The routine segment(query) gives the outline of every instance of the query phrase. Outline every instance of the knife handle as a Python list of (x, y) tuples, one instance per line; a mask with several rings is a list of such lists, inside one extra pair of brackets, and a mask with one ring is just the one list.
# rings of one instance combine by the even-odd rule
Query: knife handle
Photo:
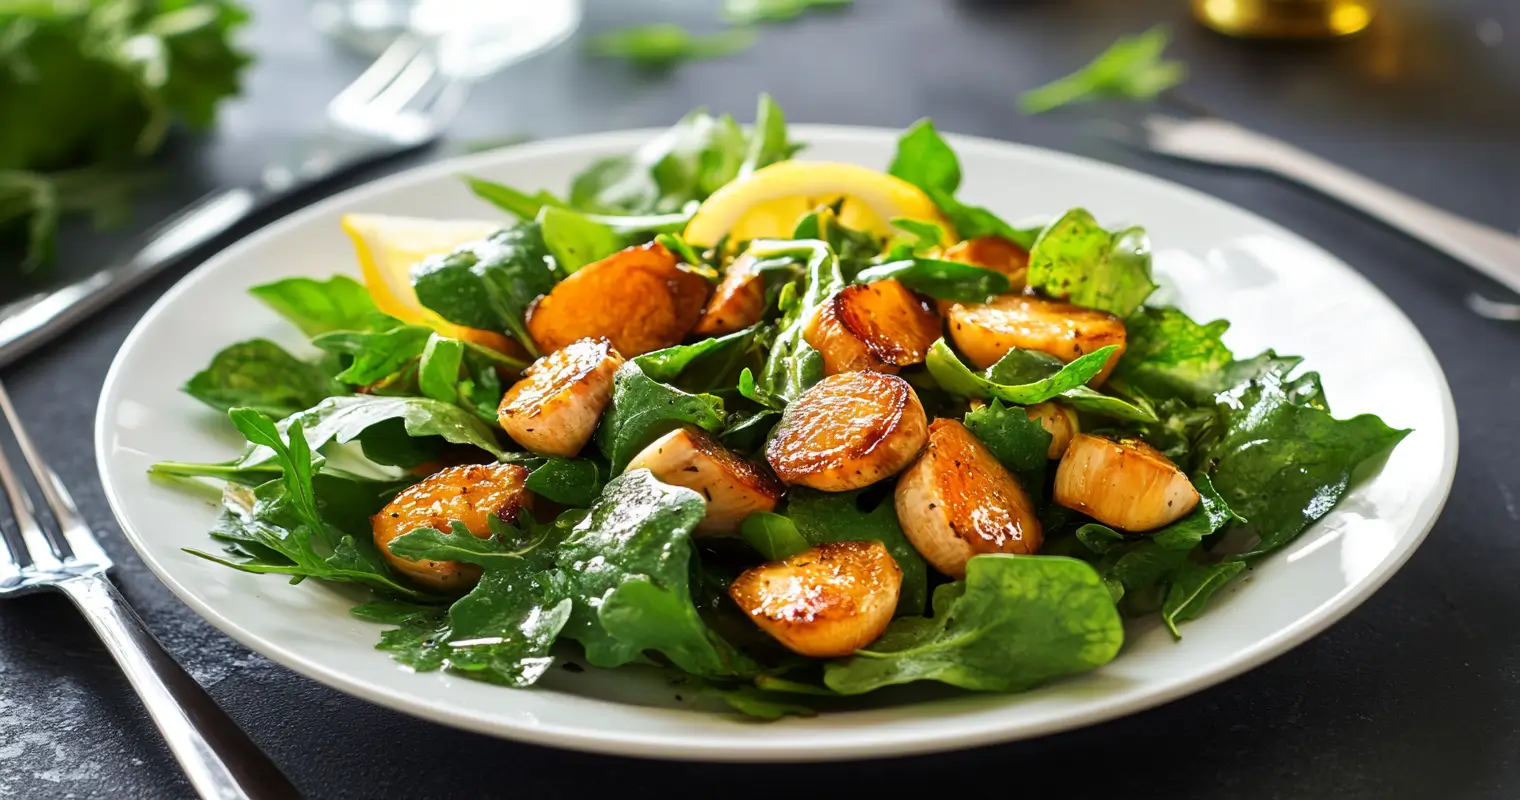
[(1261, 154), (1259, 166), (1308, 186), (1374, 217), (1468, 265), (1512, 291), (1520, 293), (1520, 237), (1468, 220), (1399, 192), (1318, 157), (1282, 143)]
[(0, 368), (4, 368), (77, 322), (181, 259), (185, 254), (225, 232), (273, 199), (277, 193), (250, 187), (239, 187), (212, 192), (148, 231), (138, 249), (97, 272), (58, 289), (28, 298), (8, 307), (12, 311), (0, 317)]

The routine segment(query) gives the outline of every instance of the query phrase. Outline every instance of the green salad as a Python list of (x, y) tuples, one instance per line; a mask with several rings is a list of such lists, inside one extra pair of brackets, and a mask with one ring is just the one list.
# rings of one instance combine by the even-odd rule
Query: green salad
[(525, 688), (568, 657), (605, 670), (630, 665), (674, 671), (753, 717), (811, 714), (843, 697), (924, 680), (975, 691), (1016, 692), (1101, 666), (1120, 654), (1127, 618), (1157, 616), (1176, 637), (1236, 575), (1298, 537), (1407, 434), (1372, 416), (1333, 417), (1317, 374), (1273, 350), (1240, 358), (1223, 344), (1226, 321), (1197, 322), (1176, 308), (1146, 303), (1157, 287), (1144, 229), (1109, 230), (1084, 209), (1056, 209), (1039, 225), (1015, 224), (958, 198), (960, 162), (928, 120), (907, 130), (887, 171), (799, 159), (780, 110), (765, 96), (752, 129), (698, 110), (637, 152), (593, 163), (561, 194), (467, 178), (472, 189), (516, 219), (459, 221), (350, 216), (364, 278), (290, 278), (252, 288), (252, 295), (294, 324), (312, 345), (294, 353), (263, 339), (228, 344), (183, 390), (229, 417), (248, 445), (222, 464), (158, 463), (152, 474), (173, 487), (214, 492), (222, 508), (204, 558), (242, 571), (362, 585), (372, 596), (352, 613), (376, 624), (377, 646), (408, 667)]

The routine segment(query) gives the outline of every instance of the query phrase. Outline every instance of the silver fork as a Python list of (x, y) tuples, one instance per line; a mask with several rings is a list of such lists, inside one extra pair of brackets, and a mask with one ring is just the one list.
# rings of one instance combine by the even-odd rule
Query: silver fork
[(113, 563), (83, 520), (58, 476), (47, 466), (21, 424), (4, 386), (0, 383), (0, 408), (57, 527), (50, 531), (38, 517), (30, 494), (0, 445), (0, 478), (20, 537), (19, 547), (0, 530), (0, 599), (46, 590), (60, 590), (79, 608), (124, 671), (198, 794), (204, 798), (297, 798), (300, 794), (278, 768), (159, 644), (107, 577)]
[(329, 102), (324, 129), (294, 145), (287, 154), (265, 166), (258, 183), (213, 192), (147, 232), (132, 252), (90, 276), (56, 290), (34, 295), (0, 308), (0, 368), (17, 359), (257, 211), (296, 192), (365, 164), (419, 148), (435, 141), (464, 98), (464, 83), (441, 74), (429, 49), (415, 38), (401, 37), (363, 73)]
[(1211, 164), (1250, 168), (1273, 173), (1317, 190), (1436, 248), (1515, 292), (1520, 293), (1520, 237), (1468, 220), (1419, 200), (1278, 140), (1210, 115), (1190, 119), (1160, 114), (1147, 114), (1139, 119), (1143, 146), (1160, 154)]

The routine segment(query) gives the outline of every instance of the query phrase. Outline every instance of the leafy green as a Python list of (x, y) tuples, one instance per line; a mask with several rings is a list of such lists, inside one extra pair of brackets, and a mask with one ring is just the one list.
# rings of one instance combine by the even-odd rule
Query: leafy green
[(907, 233), (912, 237), (912, 241), (908, 243), (909, 252), (915, 255), (919, 255), (938, 249), (945, 236), (944, 228), (937, 223), (907, 218), (893, 218), (890, 223), (895, 227)]
[(1151, 276), (1150, 240), (1144, 230), (1135, 226), (1113, 234), (1102, 228), (1087, 210), (1073, 209), (1043, 230), (1030, 252), (1028, 285), (1049, 295), (1085, 307), (1108, 311), (1122, 317), (1133, 314), (1157, 287)]
[(847, 659), (826, 665), (825, 685), (842, 694), (859, 694), (886, 686), (931, 679), (970, 690), (1014, 692), (1028, 689), (1052, 679), (1101, 667), (1117, 654), (1124, 636), (1121, 620), (1099, 575), (1085, 562), (1064, 557), (979, 555), (969, 561), (966, 581), (943, 585), (934, 594), (934, 619), (914, 618), (895, 621), (875, 644)]
[(1165, 27), (1157, 26), (1139, 35), (1123, 37), (1088, 65), (1068, 76), (1023, 94), (1019, 103), (1027, 114), (1041, 113), (1068, 104), (1103, 98), (1115, 98), (1140, 101), (1149, 100), (1186, 80), (1188, 70), (1183, 62), (1163, 59), (1163, 54), (1170, 37)]
[[(394, 595), (424, 599), (431, 596), (401, 583), (375, 550), (367, 536), (356, 537), (341, 528), (333, 504), (320, 502), (316, 492), (312, 453), (300, 425), (293, 425), (283, 435), (269, 418), (252, 409), (234, 409), (228, 416), (251, 445), (268, 450), (283, 472), (280, 478), (250, 489), (227, 490), (223, 514), (212, 535), (234, 547), (231, 560), (187, 548), (188, 553), (246, 572), (285, 574), (297, 580), (312, 577), (333, 581), (358, 583)], [(377, 493), (370, 497), (375, 511), (384, 502)]]
[(756, 43), (754, 31), (744, 28), (736, 28), (705, 35), (694, 34), (679, 24), (671, 23), (652, 23), (614, 30), (594, 37), (588, 43), (588, 51), (595, 57), (623, 59), (639, 67), (649, 69), (665, 69), (684, 62), (722, 58), (744, 51)]
[(757, 512), (749, 516), (740, 525), (740, 536), (767, 561), (778, 561), (808, 550), (810, 544), (800, 533), (792, 520), (782, 515), (765, 512)]
[(614, 479), (557, 550), (556, 559), (575, 605), (563, 634), (583, 643), (589, 663), (607, 668), (639, 660), (646, 651), (659, 652), (688, 673), (713, 677), (746, 674), (755, 666), (705, 626), (693, 602), (688, 581), (692, 552), (689, 535), (705, 512), (705, 503), (697, 492), (661, 483), (647, 470), (638, 469)]
[(855, 275), (855, 283), (869, 283), (881, 280), (894, 279), (915, 291), (937, 299), (977, 303), (986, 301), (989, 297), (1009, 291), (1010, 284), (1007, 276), (997, 271), (961, 263), (928, 258), (917, 257), (907, 260), (893, 261), (868, 268)]
[(754, 131), (751, 135), (745, 157), (740, 166), (738, 177), (745, 177), (757, 169), (778, 162), (790, 159), (802, 146), (789, 141), (787, 125), (783, 111), (769, 94), (761, 92), (758, 101)]
[(1375, 416), (1363, 415), (1340, 421), (1317, 407), (1295, 404), (1281, 375), (1270, 373), (1219, 396), (1222, 430), (1218, 440), (1205, 450), (1205, 458), (1214, 487), (1234, 511), (1249, 520), (1260, 540), (1250, 554), (1264, 554), (1288, 544), (1310, 524), (1329, 512), (1345, 493), (1359, 467), (1398, 444), (1410, 431), (1392, 429)]
[(785, 21), (793, 19), (812, 9), (822, 9), (833, 10), (847, 8), (853, 4), (853, 0), (723, 0), (723, 15), (732, 22), (744, 24)]
[(465, 349), (463, 342), (434, 333), (428, 339), (420, 356), (418, 375), (419, 389), (424, 396), (443, 402), (453, 403), (458, 400), (457, 386), (464, 357)]
[(782, 293), (783, 314), (762, 371), (754, 378), (757, 389), (766, 395), (787, 403), (793, 402), (807, 389), (825, 377), (822, 356), (804, 340), (803, 333), (806, 323), (827, 298), (845, 286), (838, 256), (826, 242), (815, 239), (789, 241), (765, 240), (753, 242), (748, 252), (757, 259), (788, 258), (806, 261), (806, 274), (799, 294)]
[(401, 323), (377, 310), (366, 287), (351, 278), (339, 275), (323, 281), (302, 277), (289, 278), (253, 287), (248, 292), (294, 324), (308, 337), (336, 331), (380, 331), (395, 327)]
[(1017, 405), (1029, 405), (1045, 401), (1085, 384), (1100, 371), (1116, 347), (1109, 345), (1066, 364), (1047, 354), (1036, 351), (1014, 349), (986, 371), (979, 373), (964, 364), (944, 340), (940, 339), (930, 348), (926, 357), (926, 366), (940, 388), (955, 395), (989, 400), (994, 399)]
[[(312, 408), (281, 421), (278, 426), (283, 433), (298, 425), (303, 427), (314, 451), (331, 443), (344, 444), (354, 441), (372, 427), (391, 420), (400, 420), (409, 437), (438, 436), (449, 442), (475, 446), (499, 458), (506, 454), (499, 447), (494, 430), (471, 413), (454, 405), (427, 398), (356, 395), (328, 398)], [(274, 453), (267, 447), (252, 447), (236, 463), (239, 468), (248, 469), (272, 460)]]
[(612, 229), (577, 212), (555, 206), (546, 206), (539, 212), (537, 220), (541, 228), (543, 241), (564, 272), (572, 273), (584, 266), (612, 255), (625, 247), (628, 243)]
[(918, 187), (930, 197), (950, 221), (962, 240), (995, 235), (1019, 242), (1021, 234), (986, 208), (963, 204), (954, 196), (960, 185), (962, 176), (958, 158), (951, 147), (940, 137), (931, 120), (924, 119), (917, 122), (900, 138), (897, 151), (889, 168), (889, 173)]
[(1204, 538), (1216, 532), (1237, 517), (1228, 504), (1215, 489), (1211, 480), (1206, 474), (1198, 473), (1190, 477), (1191, 482), (1201, 499), (1197, 507), (1184, 518), (1150, 534), (1151, 540), (1164, 549), (1181, 550), (1191, 550), (1200, 544)]
[(1234, 362), (1234, 356), (1221, 339), (1230, 325), (1221, 319), (1201, 325), (1174, 307), (1145, 307), (1126, 318), (1127, 350), (1114, 371), (1114, 377), (1156, 396), (1180, 396), (1193, 403), (1205, 402), (1215, 393), (1236, 384), (1238, 379), (1223, 385), (1223, 371)]
[(434, 334), (430, 327), (419, 325), (400, 325), (385, 331), (342, 330), (317, 335), (311, 343), (326, 352), (349, 357), (348, 366), (336, 376), (337, 380), (356, 386), (370, 386), (387, 380), (415, 366), (422, 356)]
[[(462, 176), (474, 194), (524, 221), (534, 221), (549, 207), (569, 209), (568, 203), (543, 190), (532, 195), (502, 184), (471, 176)], [(606, 227), (619, 234), (626, 235), (681, 231), (692, 215), (685, 211), (666, 214), (637, 215), (633, 214), (597, 214), (584, 212), (579, 215), (587, 220)]]
[(1001, 463), (1017, 476), (1032, 498), (1040, 498), (1044, 492), (1045, 473), (1049, 462), (1048, 453), (1052, 437), (1038, 420), (1031, 419), (1022, 407), (1005, 407), (1000, 400), (993, 399), (989, 404), (966, 414), (964, 424), (992, 453)]
[(249, 407), (274, 417), (284, 417), (314, 405), (329, 396), (346, 393), (346, 388), (334, 380), (323, 366), (302, 361), (268, 340), (256, 339), (228, 346), (218, 353), (207, 368), (193, 376), (182, 388), (186, 393), (223, 413), (237, 407)]
[(928, 572), (926, 564), (903, 532), (891, 496), (883, 497), (869, 489), (850, 492), (829, 493), (803, 488), (794, 488), (789, 491), (786, 515), (809, 545), (846, 541), (879, 541), (885, 546), (903, 572), (897, 615), (921, 614), (928, 597)]
[(1060, 395), (1063, 403), (1079, 411), (1106, 416), (1125, 421), (1145, 424), (1158, 422), (1158, 418), (1154, 409), (1148, 405), (1135, 399), (1127, 399), (1096, 391), (1087, 386), (1083, 385), (1064, 390)]
[(810, 707), (777, 699), (775, 695), (750, 686), (736, 686), (711, 690), (732, 708), (747, 716), (765, 720), (774, 720), (789, 716), (812, 717), (818, 713)]
[(588, 507), (600, 496), (605, 484), (604, 466), (589, 459), (548, 458), (542, 465), (532, 469), (525, 486), (535, 494), (556, 503), (574, 507)]
[(1247, 567), (1244, 561), (1228, 560), (1209, 565), (1187, 562), (1175, 574), (1168, 589), (1161, 612), (1163, 621), (1175, 638), (1182, 638), (1176, 623), (1197, 618), (1205, 609), (1212, 595)]
[(461, 246), (449, 254), (428, 259), (411, 269), (412, 283), (421, 304), (453, 324), (477, 329), (507, 332), (534, 355), (539, 354), (526, 328), (525, 314), (531, 303), (551, 290), (564, 273), (548, 249), (541, 226), (535, 222), (523, 222), (495, 233), (482, 240)]
[(50, 257), (55, 224), (64, 211), (91, 213), (99, 224), (121, 220), (130, 209), (130, 193), (143, 182), (138, 165), (159, 151), (173, 123), (182, 122), (200, 130), (211, 126), (220, 101), (238, 92), (240, 75), (249, 58), (231, 40), (249, 15), (235, 0), (91, 0), (87, 2), (23, 1), (0, 4), (0, 119), (7, 121), (0, 129), (0, 234), (22, 234), (29, 242), (22, 269), (32, 269)]
[(612, 401), (603, 418), (596, 434), (597, 447), (610, 463), (613, 476), (620, 474), (632, 458), (643, 448), (661, 436), (684, 424), (690, 424), (710, 432), (721, 431), (725, 421), (723, 399), (707, 394), (692, 394), (658, 381), (646, 374), (637, 358), (624, 363), (615, 374)]

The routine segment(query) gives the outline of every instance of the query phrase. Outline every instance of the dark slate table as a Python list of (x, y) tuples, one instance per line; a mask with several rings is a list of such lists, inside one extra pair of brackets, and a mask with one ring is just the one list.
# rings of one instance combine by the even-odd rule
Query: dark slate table
[[(650, 78), (563, 46), (480, 86), (449, 145), (512, 133), (544, 138), (589, 131), (666, 124), (697, 104), (748, 118), (757, 92), (771, 91), (795, 121), (900, 126), (930, 115), (946, 130), (1032, 143), (1121, 163), (1205, 190), (1300, 231), (1369, 276), (1413, 318), (1440, 358), (1457, 399), (1463, 454), (1450, 502), (1427, 543), (1384, 589), (1324, 635), (1240, 678), (1144, 714), (1044, 739), (954, 754), (865, 764), (786, 766), (677, 765), (583, 755), (500, 741), (421, 722), (339, 694), (248, 652), (197, 618), (151, 577), (118, 534), (95, 475), (91, 420), (107, 365), (134, 322), (184, 271), (162, 277), (3, 375), (38, 439), (121, 565), (115, 578), (158, 636), (311, 797), (584, 795), (611, 797), (824, 795), (938, 796), (986, 778), (1007, 793), (1091, 797), (1520, 797), (1520, 461), (1520, 326), (1478, 318), (1464, 304), (1470, 290), (1504, 294), (1432, 251), (1339, 206), (1269, 178), (1161, 161), (1119, 149), (1089, 134), (1084, 115), (1020, 116), (1015, 93), (1075, 67), (1118, 36), (1166, 20), (1179, 32), (1176, 52), (1193, 65), (1190, 95), (1230, 116), (1475, 219), (1511, 231), (1520, 226), (1520, 7), (1511, 0), (1384, 0), (1389, 12), (1365, 38), (1341, 44), (1292, 46), (1239, 43), (1191, 24), (1183, 0), (966, 1), (861, 0), (853, 10), (765, 31), (758, 47), (737, 57)], [(0, 797), (182, 797), (190, 791), (116, 667), (65, 600), (48, 596), (0, 604)], [(252, 177), (271, 147), (317, 120), (326, 99), (364, 66), (310, 32), (300, 0), (255, 0), (257, 21), (246, 38), (261, 58), (214, 137), (178, 140), (161, 161), (169, 180), (138, 206), (141, 225), (217, 184)], [(585, 33), (659, 16), (710, 25), (710, 2), (590, 0)], [(71, 228), (64, 246), (64, 275), (96, 266), (124, 237)], [(0, 301), (22, 289), (6, 277)]]

